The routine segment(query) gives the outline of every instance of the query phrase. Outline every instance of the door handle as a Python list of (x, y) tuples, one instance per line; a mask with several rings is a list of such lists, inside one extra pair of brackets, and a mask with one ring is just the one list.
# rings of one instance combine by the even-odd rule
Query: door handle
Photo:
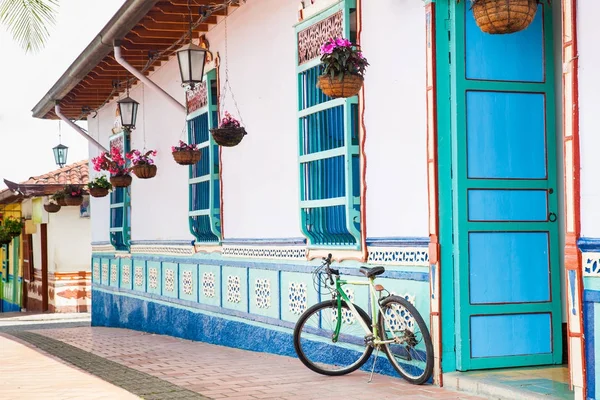
[(557, 215), (555, 213), (551, 212), (550, 212), (548, 216), (548, 221), (553, 222), (555, 222), (557, 219)]

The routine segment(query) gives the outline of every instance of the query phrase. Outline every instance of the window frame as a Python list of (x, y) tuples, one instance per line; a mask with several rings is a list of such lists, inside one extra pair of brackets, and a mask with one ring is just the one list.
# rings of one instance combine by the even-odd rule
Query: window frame
[[(109, 234), (111, 245), (118, 251), (130, 251), (131, 237), (131, 228), (130, 224), (131, 208), (131, 195), (130, 190), (131, 186), (122, 188), (114, 188), (110, 195), (109, 222)], [(113, 142), (122, 139), (123, 143), (122, 153), (123, 157), (126, 161), (126, 167), (129, 167), (129, 161), (125, 156), (130, 150), (130, 134), (126, 129), (122, 129), (121, 131), (109, 137), (109, 147), (113, 149)], [(120, 227), (112, 227), (112, 211), (122, 207), (122, 223)], [(123, 201), (117, 203), (116, 198), (121, 190), (123, 194)], [(122, 233), (122, 243), (119, 243), (116, 238), (117, 233)]]
[[(188, 183), (188, 221), (190, 233), (194, 236), (196, 244), (207, 245), (222, 245), (221, 184), (221, 156), (220, 149), (210, 133), (210, 129), (217, 128), (219, 120), (219, 81), (217, 68), (214, 68), (204, 74), (203, 81), (206, 86), (206, 105), (193, 111), (186, 116), (187, 135), (189, 144), (196, 144), (192, 130), (194, 120), (207, 114), (208, 126), (208, 139), (199, 145), (200, 150), (207, 148), (209, 172), (201, 177), (194, 177), (194, 169), (197, 164), (189, 166)], [(208, 209), (199, 209), (194, 202), (194, 185), (208, 181)], [(209, 216), (210, 233), (215, 237), (215, 240), (207, 240), (196, 234), (194, 227), (194, 217)], [(213, 81), (216, 86), (213, 88)]]
[[(333, 16), (342, 11), (342, 28), (344, 37), (351, 38), (351, 16), (352, 10), (357, 13), (357, 0), (344, 0), (328, 7), (303, 20), (295, 26), (296, 54), (297, 98), (299, 186), (299, 201), (300, 221), (302, 233), (307, 239), (307, 248), (313, 249), (361, 250), (363, 245), (363, 222), (361, 217), (364, 201), (361, 185), (362, 179), (362, 149), (359, 124), (361, 116), (358, 96), (349, 98), (331, 99), (305, 108), (303, 102), (305, 85), (303, 74), (321, 64), (319, 55), (301, 64), (299, 53), (299, 33)], [(311, 153), (303, 154), (303, 119), (326, 110), (331, 110), (343, 106), (344, 145), (336, 148)], [(305, 164), (318, 160), (332, 159), (340, 156), (344, 156), (344, 183), (345, 195), (334, 198), (327, 198), (319, 200), (307, 200), (307, 190), (311, 179), (308, 172), (303, 171)], [(318, 241), (311, 239), (314, 235), (309, 232), (309, 225), (317, 223), (309, 220), (309, 209), (333, 207), (343, 205), (345, 212), (345, 227), (347, 232), (353, 239), (355, 243), (323, 243), (324, 240)], [(319, 222), (323, 225), (327, 224), (327, 218), (323, 216)], [(352, 144), (353, 131), (356, 135), (356, 144)], [(356, 120), (353, 120), (353, 108), (356, 108)], [(358, 162), (353, 163), (355, 156)], [(325, 232), (319, 235), (327, 236)]]

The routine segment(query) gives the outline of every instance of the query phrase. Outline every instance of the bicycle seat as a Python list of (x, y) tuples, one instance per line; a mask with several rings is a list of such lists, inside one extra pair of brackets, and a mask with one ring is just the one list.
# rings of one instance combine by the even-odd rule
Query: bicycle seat
[(372, 268), (362, 267), (358, 270), (362, 273), (367, 277), (369, 278), (375, 276), (383, 274), (385, 272), (385, 268), (381, 266), (377, 266)]

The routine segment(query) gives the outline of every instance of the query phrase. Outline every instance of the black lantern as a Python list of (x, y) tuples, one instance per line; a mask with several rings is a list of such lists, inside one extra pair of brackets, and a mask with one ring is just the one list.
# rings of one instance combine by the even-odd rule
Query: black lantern
[(62, 144), (59, 144), (53, 148), (54, 157), (55, 159), (55, 163), (61, 168), (65, 166), (67, 162), (67, 159), (68, 147)]
[(177, 55), (180, 73), (183, 85), (189, 85), (193, 87), (197, 84), (202, 82), (204, 74), (204, 70), (206, 58), (207, 50), (192, 43), (185, 45), (177, 51)]
[(117, 102), (121, 119), (121, 125), (125, 128), (130, 130), (135, 129), (137, 114), (139, 103), (128, 96), (127, 97)]

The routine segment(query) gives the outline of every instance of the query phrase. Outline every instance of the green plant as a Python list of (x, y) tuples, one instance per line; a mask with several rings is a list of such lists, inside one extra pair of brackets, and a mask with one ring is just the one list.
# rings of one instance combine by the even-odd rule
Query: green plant
[(103, 175), (96, 178), (92, 181), (87, 184), (87, 189), (105, 189), (112, 190), (112, 185), (107, 179), (105, 175)]
[(49, 37), (50, 33), (48, 28), (55, 24), (59, 4), (58, 0), (2, 0), (0, 3), (0, 25), (2, 25), (13, 35), (13, 39), (27, 52), (32, 51), (38, 51), (42, 48)]
[(63, 190), (55, 192), (51, 197), (51, 200), (55, 202), (57, 202), (65, 198), (66, 196), (66, 194), (64, 190)]
[(12, 238), (20, 235), (22, 231), (24, 224), (18, 219), (11, 217), (7, 217), (3, 222), (3, 226), (4, 228)]
[(9, 232), (4, 226), (0, 225), (0, 245), (9, 244), (12, 240), (13, 237)]
[(338, 77), (341, 81), (346, 74), (353, 75), (364, 76), (366, 68), (369, 64), (360, 50), (347, 39), (339, 38), (333, 38), (324, 43), (321, 49), (321, 61), (323, 65), (323, 75), (329, 75), (331, 78)]

